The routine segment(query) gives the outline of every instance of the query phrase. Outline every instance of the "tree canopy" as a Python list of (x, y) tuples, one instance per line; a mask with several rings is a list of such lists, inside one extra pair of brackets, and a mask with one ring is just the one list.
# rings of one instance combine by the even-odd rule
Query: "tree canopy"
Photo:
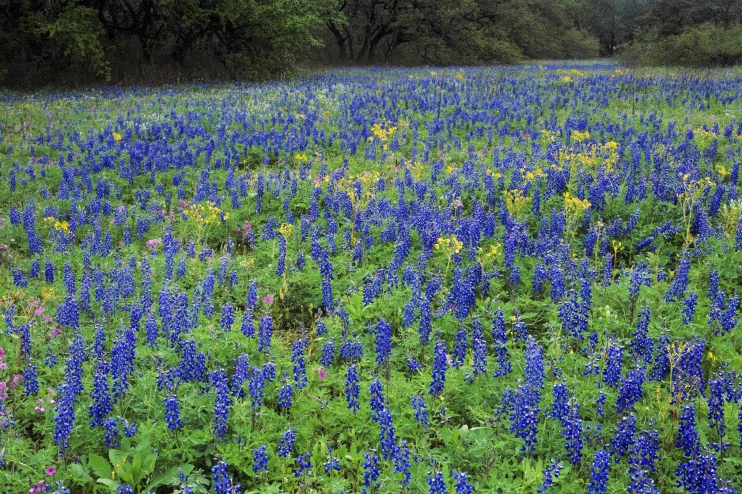
[(625, 60), (638, 63), (696, 65), (738, 63), (742, 54), (735, 46), (741, 45), (742, 0), (50, 0), (0, 0), (0, 81), (5, 85), (32, 85), (235, 78), (251, 79), (287, 76), (302, 64), (429, 64), (433, 65), (511, 63), (532, 59), (583, 58), (623, 54)]

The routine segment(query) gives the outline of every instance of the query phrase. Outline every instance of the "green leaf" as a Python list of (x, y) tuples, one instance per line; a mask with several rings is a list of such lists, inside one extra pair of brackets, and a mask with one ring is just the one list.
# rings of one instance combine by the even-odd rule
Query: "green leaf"
[(111, 478), (112, 472), (113, 471), (110, 463), (101, 456), (94, 454), (88, 456), (88, 464), (96, 476), (106, 478)]
[[(185, 476), (189, 474), (193, 467), (190, 465), (184, 465), (180, 467), (176, 466), (172, 467), (152, 480), (143, 491), (149, 491), (161, 485), (174, 485), (178, 483), (180, 479), (180, 469), (184, 472)], [(189, 467), (189, 471), (187, 473), (185, 467)]]
[(118, 482), (115, 481), (109, 478), (98, 478), (97, 481), (99, 483), (105, 485), (110, 488), (112, 492), (116, 490), (118, 486)]
[(70, 471), (71, 469), (72, 476), (80, 481), (80, 483), (86, 484), (92, 482), (93, 479), (88, 473), (83, 466), (79, 463), (74, 463), (68, 466)]

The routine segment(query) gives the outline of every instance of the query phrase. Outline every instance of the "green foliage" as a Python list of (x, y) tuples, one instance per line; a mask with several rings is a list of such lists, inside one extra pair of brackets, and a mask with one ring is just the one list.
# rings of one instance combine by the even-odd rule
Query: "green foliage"
[(688, 28), (679, 34), (666, 37), (660, 37), (659, 32), (655, 30), (647, 34), (636, 42), (629, 45), (622, 54), (623, 59), (628, 63), (634, 65), (687, 66), (693, 67), (737, 65), (742, 59), (742, 26), (736, 25), (726, 28), (711, 24), (704, 24), (699, 26)]
[(72, 57), (82, 65), (87, 65), (95, 71), (96, 75), (101, 76), (108, 80), (111, 74), (110, 65), (106, 59), (103, 45), (101, 41), (104, 31), (98, 20), (96, 11), (91, 8), (69, 4), (55, 21), (42, 27), (43, 31), (63, 48), (65, 56)]
[(44, 3), (0, 0), (0, 76), (6, 84), (46, 85), (57, 82), (87, 82), (115, 80), (168, 69), (194, 77), (217, 76), (255, 79), (291, 75), (297, 66), (320, 43), (314, 34), (323, 21), (334, 16), (329, 0), (219, 0), (207, 3), (196, 0), (101, 0), (91, 5), (65, 0), (48, 6)]
[(343, 19), (328, 21), (326, 60), (361, 63), (422, 63), (438, 65), (492, 63), (512, 63), (529, 58), (585, 58), (598, 56), (597, 40), (581, 29), (571, 20), (566, 1), (486, 0), (349, 0), (341, 3), (339, 8)]

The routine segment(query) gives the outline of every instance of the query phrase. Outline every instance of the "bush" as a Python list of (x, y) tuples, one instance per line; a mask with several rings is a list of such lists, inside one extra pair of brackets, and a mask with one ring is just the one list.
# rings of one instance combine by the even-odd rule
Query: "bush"
[(656, 31), (649, 32), (628, 46), (622, 51), (621, 56), (624, 62), (630, 65), (676, 66), (698, 67), (705, 66), (729, 66), (738, 64), (742, 59), (742, 26), (738, 25), (726, 28), (709, 24), (704, 24), (699, 26), (688, 28), (677, 35), (661, 38)]
[(561, 41), (561, 57), (568, 59), (584, 59), (595, 58), (599, 56), (600, 48), (598, 40), (584, 32), (576, 29), (564, 31)]

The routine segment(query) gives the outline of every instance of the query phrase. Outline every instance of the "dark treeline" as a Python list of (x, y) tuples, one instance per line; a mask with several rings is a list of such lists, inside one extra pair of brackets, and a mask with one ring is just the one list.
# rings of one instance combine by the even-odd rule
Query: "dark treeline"
[(99, 82), (146, 82), (202, 79), (282, 77), (302, 65), (428, 64), (433, 65), (511, 63), (536, 59), (583, 58), (620, 55), (629, 63), (663, 65), (729, 65), (742, 59), (742, 0), (0, 0), (0, 81), (7, 86), (37, 86)]

